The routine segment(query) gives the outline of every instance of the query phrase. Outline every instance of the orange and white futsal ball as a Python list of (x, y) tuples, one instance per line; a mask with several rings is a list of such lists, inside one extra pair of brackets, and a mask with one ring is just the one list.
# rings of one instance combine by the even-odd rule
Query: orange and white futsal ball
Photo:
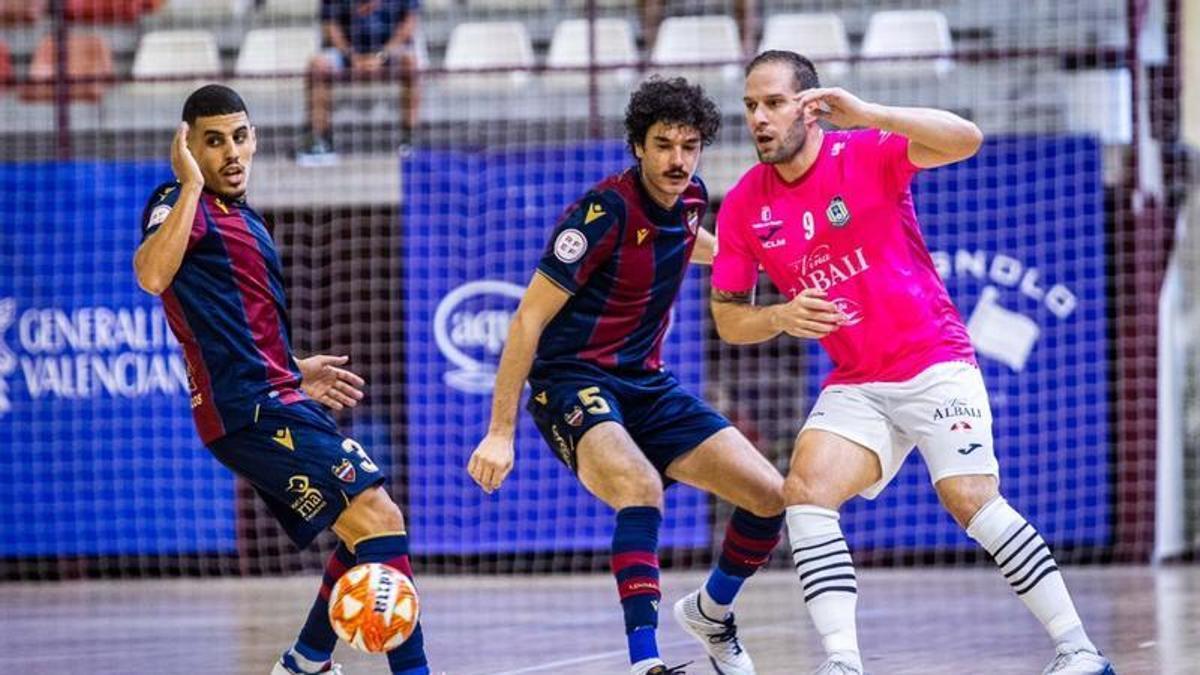
[(419, 619), (419, 599), (413, 582), (399, 570), (381, 563), (366, 563), (355, 566), (344, 573), (333, 588), (329, 601), (329, 616), (332, 627), (340, 638), (355, 648), (368, 653), (383, 653), (400, 646), (413, 632)]

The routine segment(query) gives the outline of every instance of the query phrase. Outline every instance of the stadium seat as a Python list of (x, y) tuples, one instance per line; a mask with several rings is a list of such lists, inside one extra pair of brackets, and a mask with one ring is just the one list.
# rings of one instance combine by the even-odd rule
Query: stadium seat
[[(741, 70), (739, 64), (743, 57), (737, 24), (732, 17), (723, 15), (703, 15), (699, 16), (670, 17), (661, 22), (650, 60), (652, 66), (667, 67), (665, 74), (682, 76), (703, 81), (716, 80), (716, 84), (726, 84), (737, 80)], [(726, 64), (716, 67), (689, 67), (703, 63)]]
[(145, 0), (64, 0), (66, 17), (69, 21), (80, 22), (111, 23), (131, 23), (137, 21), (142, 14), (153, 10), (157, 3), (152, 3)]
[(260, 6), (258, 16), (262, 19), (269, 20), (300, 21), (316, 21), (319, 7), (319, 0), (266, 0)]
[[(617, 18), (597, 19), (595, 28), (596, 40), (596, 64), (604, 66), (626, 65), (633, 67), (639, 62), (632, 28), (628, 20)], [(546, 65), (550, 68), (577, 68), (589, 65), (589, 52), (588, 43), (589, 29), (587, 19), (571, 19), (560, 22), (555, 29), (551, 40)], [(567, 73), (548, 73), (545, 78), (548, 85), (558, 88), (585, 88), (588, 84), (588, 74), (579, 72)], [(601, 71), (600, 80), (605, 87), (621, 84), (626, 85), (632, 81), (634, 74), (632, 68)]]
[(167, 0), (165, 4), (157, 14), (183, 21), (196, 18), (236, 18), (244, 14), (253, 4), (253, 0)]
[(552, 9), (555, 4), (554, 0), (465, 0), (465, 6), (469, 14), (477, 14), (481, 12), (492, 12), (501, 11), (509, 13), (521, 13), (542, 12)]
[(771, 16), (766, 19), (759, 52), (770, 50), (787, 50), (801, 53), (814, 61), (822, 80), (839, 78), (845, 75), (848, 69), (848, 63), (842, 59), (850, 56), (849, 42), (845, 26), (840, 16), (833, 13), (812, 13), (808, 14), (780, 14)]
[(46, 6), (46, 0), (0, 0), (0, 25), (24, 24), (36, 21), (45, 14)]
[(255, 29), (246, 33), (233, 71), (236, 76), (282, 74), (301, 74), (306, 72), (309, 62), (320, 46), (320, 37), (316, 26), (301, 28), (271, 28)]
[[(944, 14), (935, 10), (896, 10), (877, 12), (871, 15), (864, 37), (861, 53), (863, 57), (878, 57), (952, 53), (953, 47), (948, 22)], [(860, 73), (869, 76), (914, 76), (931, 75), (942, 76), (953, 70), (954, 62), (949, 58), (921, 59), (866, 61), (860, 64)]]
[[(108, 45), (100, 35), (71, 33), (67, 42), (67, 75), (72, 78), (101, 77), (112, 77), (115, 72), (113, 55)], [(21, 98), (27, 101), (52, 101), (56, 95), (54, 83), (56, 74), (57, 44), (52, 35), (47, 35), (39, 44), (35, 51), (29, 68), (27, 82), (21, 89)], [(72, 83), (68, 92), (71, 100), (94, 102), (99, 102), (109, 84), (105, 82)]]
[(1127, 144), (1132, 142), (1134, 131), (1132, 121), (1132, 82), (1128, 69), (1114, 70), (1084, 70), (1067, 73), (1055, 73), (1056, 79), (1063, 80), (1057, 91), (1066, 98), (1067, 124), (1070, 131), (1095, 135), (1105, 144)]
[(454, 89), (515, 89), (527, 83), (529, 79), (528, 70), (535, 65), (534, 54), (530, 38), (523, 23), (514, 21), (497, 22), (466, 22), (458, 24), (451, 33), (446, 50), (444, 66), (448, 71), (455, 71), (504, 67), (526, 69), (507, 73), (488, 73), (452, 74), (447, 79), (448, 84)]
[(205, 31), (171, 30), (149, 32), (142, 37), (133, 61), (132, 74), (135, 79), (192, 74), (198, 77), (206, 77), (218, 75), (220, 71), (220, 62), (217, 46), (212, 34)]

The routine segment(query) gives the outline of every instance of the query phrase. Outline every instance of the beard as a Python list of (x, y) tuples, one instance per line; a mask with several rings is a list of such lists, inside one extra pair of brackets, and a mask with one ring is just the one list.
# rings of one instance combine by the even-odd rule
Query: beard
[(806, 130), (802, 122), (798, 120), (788, 131), (781, 140), (779, 146), (771, 151), (765, 151), (756, 148), (759, 161), (766, 164), (779, 164), (788, 162), (803, 150), (806, 142)]

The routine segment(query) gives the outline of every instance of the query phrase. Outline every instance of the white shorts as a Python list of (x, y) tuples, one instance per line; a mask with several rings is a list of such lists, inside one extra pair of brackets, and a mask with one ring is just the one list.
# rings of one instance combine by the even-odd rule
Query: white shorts
[(877, 455), (881, 466), (881, 479), (861, 493), (865, 498), (874, 499), (893, 478), (914, 446), (918, 447), (934, 483), (944, 478), (961, 475), (999, 475), (993, 444), (991, 412), (987, 392), (978, 368), (965, 362), (948, 362), (931, 366), (912, 379), (902, 382), (876, 382), (852, 385), (831, 385), (823, 389), (802, 430), (817, 429), (834, 433), (869, 449)]

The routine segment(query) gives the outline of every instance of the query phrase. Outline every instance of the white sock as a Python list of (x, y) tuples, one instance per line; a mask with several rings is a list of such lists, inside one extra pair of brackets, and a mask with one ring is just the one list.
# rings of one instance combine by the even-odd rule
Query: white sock
[(654, 667), (666, 665), (660, 658), (651, 658), (649, 659), (645, 659), (636, 663), (631, 665), (631, 675), (643, 675)]
[(838, 521), (840, 517), (836, 511), (810, 505), (787, 507), (786, 516), (794, 563), (802, 585), (805, 602), (815, 626), (821, 636), (825, 650), (830, 655), (837, 654), (861, 666), (855, 620), (857, 597), (857, 585), (853, 562)]
[(1050, 550), (1036, 529), (1001, 497), (996, 497), (977, 512), (968, 525), (966, 532), (992, 556), (1006, 580), (1035, 617), (1039, 620), (1057, 645), (1068, 645), (1074, 650), (1098, 651), (1087, 636)]

